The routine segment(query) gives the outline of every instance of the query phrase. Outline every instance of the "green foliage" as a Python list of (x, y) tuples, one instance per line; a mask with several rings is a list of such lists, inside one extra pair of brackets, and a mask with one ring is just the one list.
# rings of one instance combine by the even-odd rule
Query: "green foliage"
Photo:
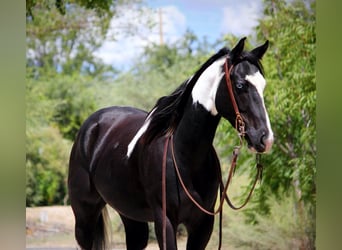
[[(28, 79), (27, 84), (27, 110), (29, 122), (36, 123), (31, 125), (39, 125), (39, 120), (45, 125), (52, 125), (58, 127), (63, 137), (73, 141), (80, 126), (89, 115), (96, 109), (94, 88), (95, 90), (98, 86), (96, 81), (91, 79), (91, 78), (79, 76), (60, 76), (53, 79), (46, 79), (34, 80)], [(42, 113), (44, 114), (41, 118)]]
[[(145, 63), (138, 67), (145, 73), (149, 73), (151, 71), (157, 71), (166, 74), (170, 67), (177, 67), (177, 65), (183, 61), (193, 62), (196, 68), (192, 69), (187, 69), (190, 75), (192, 74), (191, 70), (195, 70), (200, 65), (207, 59), (210, 46), (205, 40), (201, 41), (189, 30), (181, 38), (172, 44), (161, 44), (163, 45), (152, 44), (146, 47), (141, 60)], [(189, 78), (189, 75), (185, 76)]]
[(164, 95), (168, 95), (182, 83), (190, 77), (209, 55), (203, 51), (196, 50), (196, 52), (189, 53), (188, 46), (190, 46), (186, 37), (170, 45), (154, 45), (147, 48), (140, 62), (133, 66), (131, 71), (119, 75), (115, 80), (115, 84), (106, 86), (103, 90), (103, 98), (100, 104), (104, 106), (109, 104), (118, 105), (125, 105), (134, 106), (142, 109), (149, 110), (153, 107), (158, 98)]
[(265, 18), (260, 22), (259, 35), (270, 39), (271, 45), (264, 62), (268, 84), (265, 95), (273, 130), (275, 134), (275, 143), (272, 153), (267, 158), (264, 182), (273, 193), (279, 190), (287, 190), (291, 187), (295, 189), (299, 199), (312, 203), (315, 203), (315, 190), (316, 128), (315, 124), (316, 120), (315, 110), (316, 106), (315, 47), (315, 29), (314, 1), (310, 7), (301, 1), (295, 1), (288, 3), (280, 1), (266, 1)]
[(50, 74), (59, 73), (69, 74), (78, 73), (100, 77), (99, 76), (109, 72), (117, 73), (111, 66), (106, 65), (99, 59), (92, 53), (101, 46), (106, 37), (111, 19), (116, 13), (117, 7), (140, 2), (137, 0), (115, 1), (99, 0), (94, 1), (82, 0), (72, 0), (68, 1), (52, 0), (32, 0), (27, 1), (26, 12), (27, 67), (31, 69), (34, 77)]
[[(309, 206), (305, 207), (305, 210), (299, 213), (296, 199), (294, 193), (290, 193), (280, 199), (274, 195), (271, 195), (268, 199), (269, 213), (266, 215), (260, 214), (256, 209), (253, 213), (259, 223), (252, 225), (244, 221), (244, 217), (237, 213), (235, 214), (231, 211), (225, 215), (224, 221), (227, 221), (227, 226), (224, 231), (225, 238), (235, 247), (232, 249), (242, 249), (246, 250), (251, 249), (270, 249), (274, 250), (299, 249), (314, 249), (314, 238), (309, 238), (314, 236), (314, 231), (315, 226), (312, 217), (313, 207)], [(299, 214), (304, 215), (299, 219)]]
[(90, 114), (96, 110), (94, 87), (91, 85), (96, 85), (96, 82), (86, 77), (70, 77), (66, 76), (62, 78), (57, 78), (54, 83), (47, 83), (48, 87), (46, 95), (50, 99), (58, 101), (53, 112), (52, 122), (56, 124), (65, 139), (74, 140), (81, 125)]
[(114, 76), (118, 73), (111, 66), (105, 65), (100, 59), (95, 57), (93, 52), (101, 46), (106, 36), (111, 19), (119, 6), (141, 2), (134, 0), (117, 1), (97, 0), (92, 1), (76, 0), (65, 1), (55, 0), (28, 0), (26, 5), (27, 79), (26, 91), (27, 115), (26, 131), (27, 139), (27, 157), (26, 161), (27, 185), (27, 206), (59, 204), (63, 203), (66, 187), (65, 183), (70, 145), (80, 126), (88, 116), (98, 108), (103, 96), (109, 95), (100, 87), (108, 84), (105, 80), (108, 75)]
[[(255, 193), (252, 202), (243, 212), (247, 216), (241, 223), (256, 231), (261, 230), (264, 236), (257, 234), (251, 236), (245, 235), (246, 227), (241, 232), (245, 240), (251, 237), (248, 244), (243, 245), (241, 249), (287, 249), (300, 248), (297, 243), (304, 244), (304, 249), (313, 249), (315, 236), (316, 168), (316, 98), (315, 51), (316, 46), (315, 23), (315, 2), (271, 0), (273, 1), (265, 1), (265, 14), (257, 29), (260, 42), (270, 39), (270, 47), (263, 60), (266, 75), (267, 85), (264, 96), (275, 138), (274, 145), (271, 154), (262, 156), (262, 162), (265, 167), (262, 183)], [(216, 135), (215, 141), (222, 160), (231, 154), (234, 145), (238, 144), (236, 133), (227, 122), (221, 122)], [(254, 166), (255, 162), (252, 156), (243, 152), (240, 158), (238, 174), (250, 173), (250, 183), (254, 180), (255, 171)], [(289, 231), (293, 227), (297, 231), (287, 232), (282, 228), (274, 228), (273, 223), (280, 218), (285, 218), (291, 221), (289, 217), (296, 218), (292, 225), (286, 225)], [(276, 199), (285, 207), (273, 208)], [(298, 233), (298, 238), (296, 233), (304, 223), (307, 227)], [(269, 235), (273, 235), (274, 241), (264, 239)], [(284, 214), (275, 213), (277, 208), (284, 213)], [(268, 246), (262, 244), (258, 239), (262, 239)], [(227, 37), (228, 40), (234, 41), (234, 38)], [(251, 183), (246, 188), (246, 194)], [(266, 227), (263, 230), (257, 227)], [(277, 242), (282, 242), (276, 247)], [(264, 230), (270, 227), (270, 231)], [(241, 195), (241, 199), (246, 196)]]
[(26, 174), (27, 180), (26, 197), (26, 202), (27, 206), (63, 204), (66, 193), (66, 176), (71, 143), (82, 122), (95, 110), (95, 98), (93, 94), (92, 83), (87, 77), (75, 77), (65, 76), (52, 79), (41, 79), (39, 80), (27, 79), (26, 96), (27, 113), (26, 126)]
[(62, 204), (67, 192), (66, 189), (67, 164), (71, 143), (63, 138), (57, 129), (52, 127), (40, 127), (33, 130), (27, 130), (26, 153), (26, 206), (50, 205), (55, 204)]
[[(288, 218), (291, 214), (296, 220), (297, 225), (307, 224), (306, 230), (301, 231), (302, 243), (305, 244), (305, 249), (313, 249), (315, 236), (314, 231), (316, 192), (316, 116), (315, 112), (316, 106), (315, 45), (316, 40), (315, 29), (315, 2), (289, 1), (276, 0), (278, 1), (265, 1), (265, 15), (257, 29), (260, 40), (270, 39), (270, 47), (263, 61), (268, 85), (265, 91), (265, 100), (269, 113), (275, 140), (271, 154), (262, 157), (262, 162), (265, 167), (262, 184), (255, 194), (257, 199), (245, 212), (248, 217), (248, 221), (254, 224), (267, 227), (264, 216), (272, 216), (271, 197), (275, 197), (281, 202), (285, 202), (284, 195), (293, 194), (292, 203), (295, 203), (286, 209), (291, 212), (286, 215), (276, 215)], [(288, 243), (293, 245), (284, 245), (278, 249), (299, 248), (295, 243), (289, 240)], [(273, 247), (258, 246), (252, 249), (277, 249)], [(283, 230), (279, 228), (265, 234), (271, 234)], [(295, 233), (287, 236), (296, 240)], [(271, 224), (277, 219), (273, 218), (267, 223)], [(258, 238), (262, 239), (261, 235), (252, 239)], [(288, 225), (289, 228), (294, 226)]]

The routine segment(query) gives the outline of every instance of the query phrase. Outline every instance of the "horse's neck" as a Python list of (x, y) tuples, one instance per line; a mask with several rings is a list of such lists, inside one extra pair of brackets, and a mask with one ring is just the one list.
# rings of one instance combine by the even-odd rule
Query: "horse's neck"
[(208, 151), (212, 149), (212, 145), (218, 123), (221, 117), (212, 115), (199, 104), (194, 105), (189, 102), (182, 119), (176, 130), (175, 135), (175, 140), (176, 150), (181, 156), (185, 161), (192, 162), (194, 161), (199, 162), (206, 159), (204, 158), (208, 155)]

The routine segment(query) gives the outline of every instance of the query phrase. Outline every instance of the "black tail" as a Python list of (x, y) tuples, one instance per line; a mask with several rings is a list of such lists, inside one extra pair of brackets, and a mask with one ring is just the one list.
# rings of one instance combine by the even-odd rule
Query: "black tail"
[(109, 245), (107, 244), (109, 243), (108, 241), (109, 237), (108, 232), (109, 223), (108, 225), (109, 220), (109, 216), (108, 211), (106, 207), (104, 207), (98, 219), (95, 230), (94, 237), (93, 245), (92, 249), (95, 250), (104, 250), (108, 249)]

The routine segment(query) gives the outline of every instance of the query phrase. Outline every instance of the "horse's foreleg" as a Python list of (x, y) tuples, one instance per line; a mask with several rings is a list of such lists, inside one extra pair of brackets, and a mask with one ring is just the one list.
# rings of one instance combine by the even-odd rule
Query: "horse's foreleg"
[(158, 211), (155, 211), (155, 219), (154, 223), (156, 235), (158, 242), (159, 248), (162, 250), (175, 250), (177, 249), (176, 236), (175, 234), (177, 225), (173, 225), (168, 217), (166, 215), (166, 249), (164, 249), (163, 224), (162, 210), (158, 208)]
[(205, 249), (210, 239), (211, 234), (213, 229), (214, 219), (214, 217), (210, 215), (204, 214), (202, 216), (198, 216), (194, 218), (192, 222), (186, 224), (187, 232), (188, 230), (187, 250), (200, 250)]
[(126, 240), (126, 244), (127, 250), (141, 250), (146, 248), (148, 242), (149, 230), (147, 222), (143, 222), (135, 221), (123, 216), (124, 215), (120, 215), (121, 218), (125, 228)]

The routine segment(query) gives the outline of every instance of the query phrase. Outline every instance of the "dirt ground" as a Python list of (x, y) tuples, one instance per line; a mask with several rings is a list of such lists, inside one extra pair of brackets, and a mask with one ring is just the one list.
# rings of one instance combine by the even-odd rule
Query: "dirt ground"
[[(72, 210), (70, 206), (50, 206), (44, 207), (26, 208), (26, 250), (40, 250), (44, 249), (49, 250), (73, 250), (78, 249), (77, 244), (74, 238), (74, 218)], [(111, 222), (111, 250), (122, 250), (126, 249), (125, 244), (125, 239), (124, 228), (118, 215), (112, 208), (108, 207), (107, 206)], [(217, 249), (218, 243), (218, 222), (215, 222), (214, 228), (215, 229), (205, 250), (212, 250)], [(154, 229), (152, 224), (149, 224), (150, 232), (150, 239), (146, 250), (159, 250), (155, 237)], [(222, 249), (236, 250), (241, 248), (234, 247), (228, 237), (229, 233), (224, 227), (223, 232), (224, 235)], [(180, 230), (177, 240), (178, 249), (186, 249), (186, 234), (185, 230)], [(231, 225), (233, 222), (232, 218), (238, 218), (239, 213), (226, 209), (229, 215), (223, 219), (223, 225), (227, 224)], [(237, 221), (235, 226), (241, 222)]]
[[(26, 208), (26, 249), (77, 249), (77, 244), (74, 238), (74, 217), (70, 206), (50, 206), (44, 207)], [(123, 230), (123, 227), (117, 218), (118, 216), (109, 208), (109, 212), (112, 223), (113, 250), (121, 250), (125, 249), (125, 242)], [(147, 250), (155, 250), (159, 249), (155, 240), (150, 240)], [(178, 247), (181, 249), (185, 249), (185, 240), (179, 239), (178, 242)]]
[(76, 248), (77, 245), (74, 239), (73, 234), (74, 220), (72, 211), (70, 206), (52, 206), (48, 207), (44, 207), (26, 208), (26, 248), (42, 247), (46, 248), (51, 247), (65, 247)]

